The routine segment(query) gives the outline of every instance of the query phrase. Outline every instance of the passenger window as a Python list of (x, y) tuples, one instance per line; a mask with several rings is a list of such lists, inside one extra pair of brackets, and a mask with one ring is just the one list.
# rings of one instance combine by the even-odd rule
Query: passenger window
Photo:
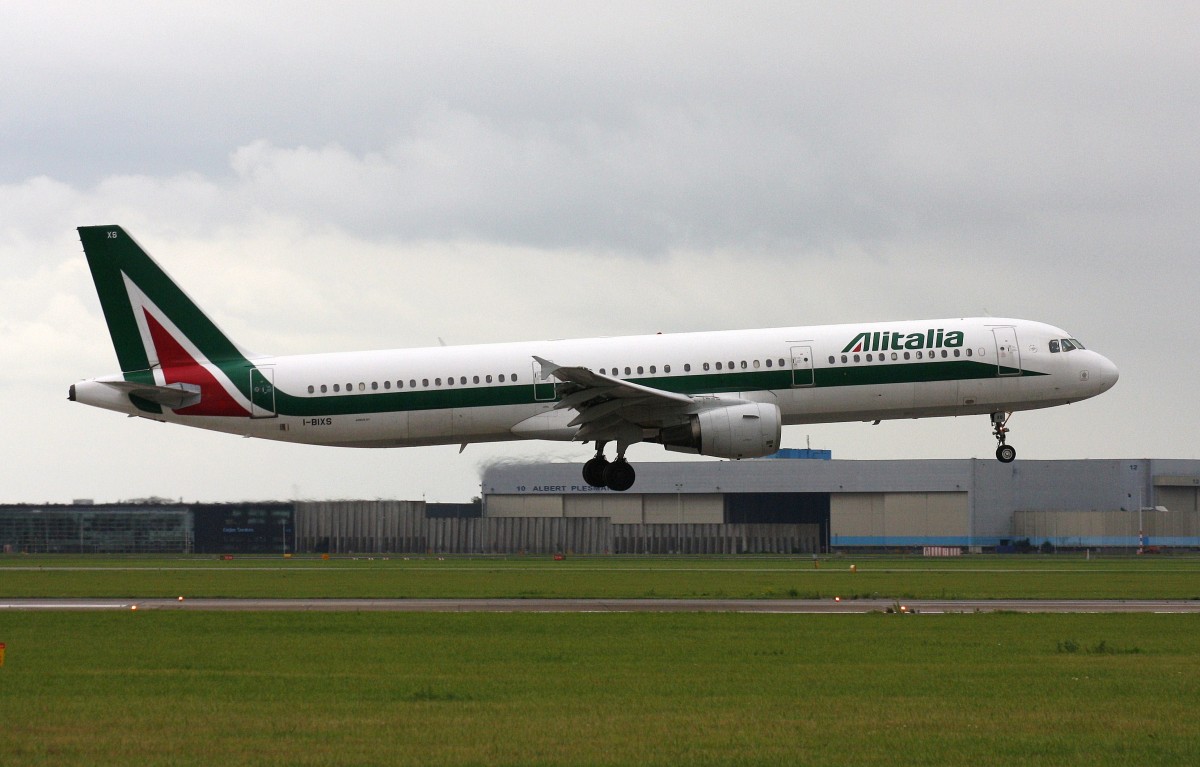
[(771, 359), (767, 359), (765, 362), (767, 368), (769, 368), (773, 367), (773, 362)]
[(493, 379), (492, 375), (489, 374), (485, 376), (485, 382), (489, 384), (492, 383)]
[(415, 379), (410, 379), (409, 383), (409, 387), (412, 388), (416, 388), (417, 384)]
[(778, 364), (781, 368), (786, 366), (785, 360), (781, 358), (778, 360)]
[(942, 348), (941, 353), (942, 358), (944, 358), (948, 357), (948, 351)]
[(307, 390), (309, 394), (313, 394), (315, 392), (315, 388), (312, 384), (307, 387)]
[(835, 364), (835, 357), (831, 354), (828, 358), (828, 362), (830, 365)]
[(966, 351), (966, 356), (968, 357), (972, 357), (973, 355), (973, 349), (971, 348), (967, 348)]
[[(753, 363), (753, 368), (758, 369), (760, 368), (760, 363), (758, 360), (754, 360)], [(832, 357), (831, 360), (832, 362)]]
[(868, 353), (864, 356), (867, 362), (871, 362), (873, 361), (873, 357), (872, 353)]
[(960, 350), (956, 348), (955, 350), (954, 348), (953, 354), (956, 358), (961, 356), (961, 354)]
[(516, 374), (514, 373), (515, 374), (511, 374), (510, 379), (514, 383), (518, 381), (518, 378)]
[(911, 357), (911, 356), (910, 352), (906, 351), (903, 354), (903, 358), (908, 361)]
[(391, 386), (391, 384), (390, 380), (384, 382), (384, 389), (386, 390), (390, 390)]
[(744, 370), (748, 368), (748, 364), (746, 360), (742, 360), (740, 364), (740, 368)]
[(473, 376), (472, 380), (474, 384), (478, 384), (480, 383), (480, 379), (478, 375), (474, 375), (476, 376)]
[(916, 351), (915, 354), (916, 359), (921, 360), (919, 359), (923, 359), (923, 352), (921, 351)]
[(333, 390), (336, 394), (336, 392), (340, 392), (340, 385), (338, 384), (334, 384), (333, 386)]
[(891, 355), (891, 359), (893, 360), (897, 360), (898, 358), (898, 353), (896, 352), (892, 352)]
[(656, 373), (656, 366), (652, 365), (651, 365), (649, 369), (650, 374), (652, 374), (652, 375)]
[(434, 383), (435, 387), (440, 387), (442, 384), (442, 380), (439, 376), (439, 378), (435, 378)]
[(853, 361), (858, 364), (861, 360), (861, 358), (859, 354), (854, 354), (853, 357)]
[(731, 370), (735, 369), (735, 365), (734, 361), (729, 361), (728, 366), (730, 370)]
[(643, 366), (638, 366), (637, 369), (637, 373), (640, 375), (644, 374), (644, 371)]
[(504, 383), (506, 379), (505, 374), (499, 374), (498, 378), (498, 382), (503, 383)]
[(453, 376), (451, 376), (447, 378), (447, 384), (448, 386), (452, 386), (455, 384), (455, 380)]
[(429, 380), (427, 379), (422, 379), (422, 383), (421, 384), (423, 388), (427, 388), (429, 385)]
[(710, 363), (706, 362), (704, 363), (703, 364), (703, 370), (707, 372), (710, 368)]
[(627, 366), (627, 367), (624, 368), (624, 371), (625, 375), (631, 375), (631, 368)]
[(322, 394), (327, 392), (327, 386), (323, 384), (320, 386), (320, 390)]
[(665, 365), (664, 366), (664, 373), (669, 374), (671, 371), (671, 367), (669, 364)]
[[(840, 362), (844, 364), (848, 362), (848, 356), (844, 354), (840, 356)], [(769, 360), (768, 363), (770, 362)]]
[(684, 368), (684, 372), (689, 372), (691, 371), (691, 367), (690, 363), (685, 363)]
[(722, 363), (718, 361), (718, 362), (715, 363), (715, 368), (718, 370), (723, 370)]
[(606, 375), (606, 370), (605, 368), (601, 368), (599, 371), (601, 375)]

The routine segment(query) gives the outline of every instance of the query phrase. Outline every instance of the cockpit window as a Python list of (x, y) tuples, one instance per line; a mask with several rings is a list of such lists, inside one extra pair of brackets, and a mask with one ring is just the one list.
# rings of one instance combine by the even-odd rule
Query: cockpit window
[(1048, 346), (1050, 353), (1056, 353), (1060, 351), (1067, 352), (1078, 349), (1083, 350), (1085, 347), (1077, 339), (1053, 339), (1049, 341)]

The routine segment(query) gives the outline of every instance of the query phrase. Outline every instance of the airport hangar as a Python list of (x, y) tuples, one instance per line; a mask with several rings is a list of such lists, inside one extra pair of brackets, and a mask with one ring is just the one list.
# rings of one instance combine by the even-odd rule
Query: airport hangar
[(813, 554), (833, 551), (904, 550), (946, 554), (1011, 549), (1018, 540), (1037, 546), (1135, 551), (1140, 547), (1200, 549), (1200, 461), (1151, 459), (1038, 461), (1025, 459), (1005, 465), (990, 459), (865, 461), (831, 460), (828, 451), (787, 451), (778, 459), (641, 463), (635, 488), (619, 493), (584, 485), (578, 463), (495, 464), (483, 473), (481, 502), (453, 504), (387, 500), (294, 501), (187, 504), (157, 498), (128, 503), (96, 504), (84, 499), (69, 505), (0, 505), (0, 552), (21, 552), (437, 554), (577, 553), (582, 554)]
[[(485, 470), (482, 482), (485, 518), (606, 518), (613, 527), (614, 553), (742, 553), (746, 552), (811, 553), (841, 550), (943, 548), (954, 552), (1005, 549), (1017, 541), (1062, 548), (1200, 547), (1200, 461), (1155, 459), (1019, 461), (1006, 465), (991, 459), (925, 460), (831, 460), (828, 451), (786, 450), (767, 460), (639, 463), (637, 484), (621, 493), (586, 486), (575, 463), (502, 464)], [(755, 540), (773, 534), (776, 540)]]

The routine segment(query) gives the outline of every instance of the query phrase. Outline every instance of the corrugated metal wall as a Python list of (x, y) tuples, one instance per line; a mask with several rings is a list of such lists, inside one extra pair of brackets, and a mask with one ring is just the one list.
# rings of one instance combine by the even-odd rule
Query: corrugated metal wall
[(427, 519), (423, 502), (378, 501), (304, 502), (296, 504), (296, 549), (301, 552), (358, 553), (571, 553), (582, 554), (641, 553), (670, 554), (811, 553), (819, 551), (819, 529), (818, 525), (614, 524), (606, 517), (502, 517)]
[(1028, 538), (1034, 546), (1046, 542), (1063, 547), (1135, 547), (1139, 545), (1139, 516), (1146, 546), (1200, 547), (1200, 511), (1142, 511), (1107, 511), (1103, 512), (1062, 510), (1064, 511), (1016, 511), (1013, 516), (1014, 538)]
[(631, 525), (613, 525), (613, 553), (624, 554), (757, 554), (762, 553), (785, 554), (816, 553), (820, 542), (820, 526), (813, 524), (635, 524)]

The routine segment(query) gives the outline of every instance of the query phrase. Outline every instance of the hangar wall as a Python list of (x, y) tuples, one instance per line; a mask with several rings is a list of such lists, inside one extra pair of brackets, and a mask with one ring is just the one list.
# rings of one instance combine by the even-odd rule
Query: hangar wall
[[(1066, 546), (1137, 546), (1128, 533), (1128, 515), (1147, 508), (1164, 507), (1173, 515), (1148, 527), (1149, 545), (1200, 547), (1194, 525), (1200, 518), (1200, 461), (1179, 459), (1021, 460), (1004, 465), (990, 459), (869, 461), (795, 459), (637, 463), (638, 479), (632, 490), (621, 494), (584, 485), (577, 464), (534, 464), (494, 467), (485, 472), (482, 485), (486, 516), (521, 515), (528, 508), (547, 515), (602, 514), (623, 521), (677, 520), (682, 523), (718, 522), (723, 504), (729, 520), (729, 499), (753, 495), (776, 502), (803, 494), (827, 496), (826, 545), (833, 547), (905, 547), (940, 545), (986, 548), (1028, 537), (1035, 546), (1045, 542)], [(1024, 512), (1069, 512), (1055, 518), (1057, 528), (1038, 527)], [(1112, 513), (1109, 519), (1090, 515)]]
[(1193, 547), (1200, 538), (1200, 514), (1196, 510), (1172, 511), (1144, 511), (1140, 513), (1127, 511), (1019, 511), (1014, 513), (1014, 538), (1028, 538), (1035, 546), (1047, 541), (1056, 547), (1093, 548), (1138, 548), (1145, 541), (1145, 546), (1170, 547)]
[(490, 518), (523, 517), (607, 517), (615, 524), (719, 524), (724, 522), (724, 497), (718, 494), (668, 494), (607, 493), (586, 495), (535, 494), (491, 496), (487, 498), (485, 515)]

